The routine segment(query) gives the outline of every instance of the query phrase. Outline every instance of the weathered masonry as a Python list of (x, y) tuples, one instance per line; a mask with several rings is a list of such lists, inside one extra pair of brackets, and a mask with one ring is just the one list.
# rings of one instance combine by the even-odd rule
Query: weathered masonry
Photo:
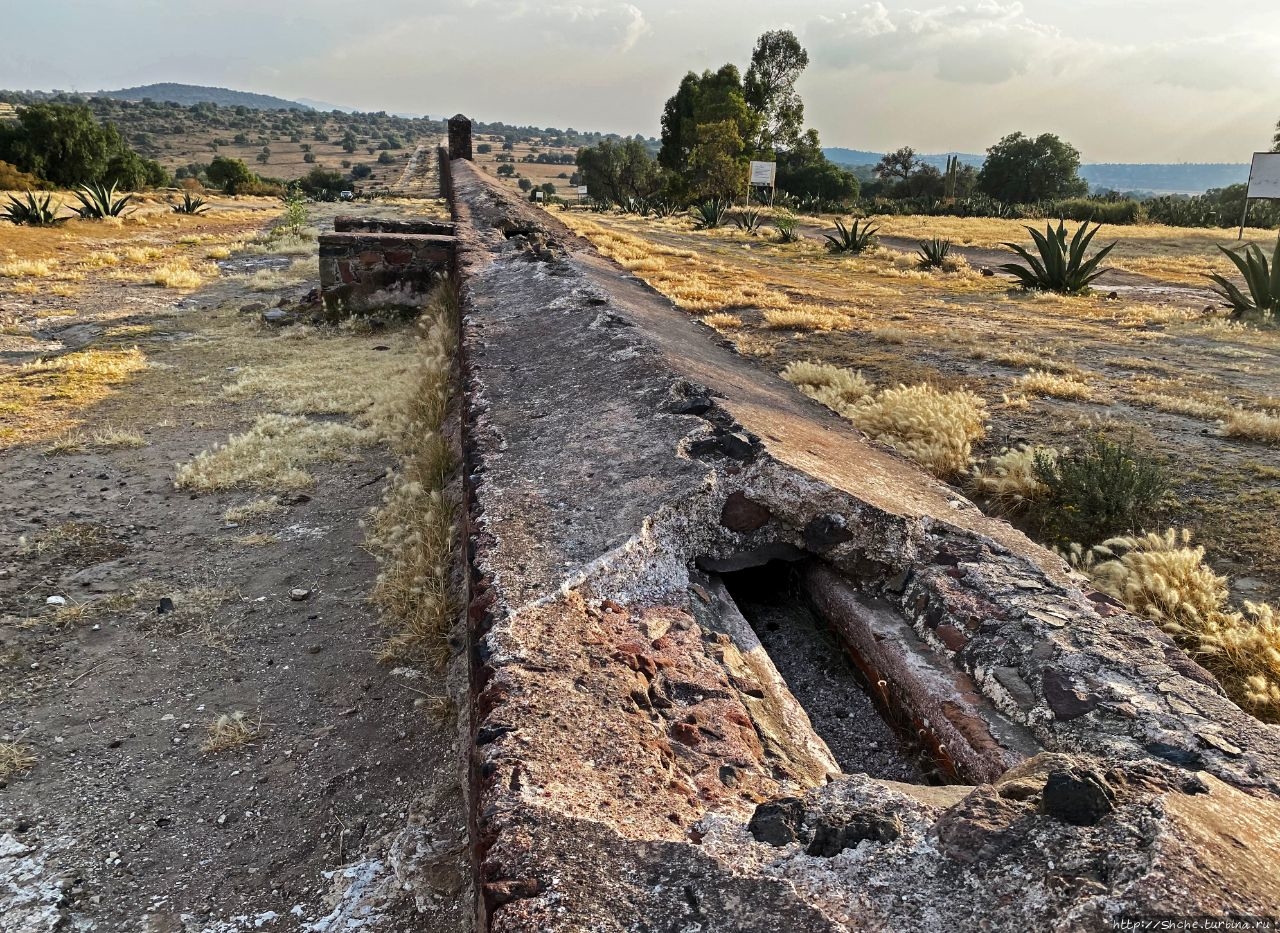
[(1231, 705), (1212, 678), (1155, 627), (1090, 589), (1060, 559), (857, 432), (571, 235), (553, 215), (513, 198), (459, 157), (451, 173), (463, 310), (463, 422), (467, 503), (470, 800), (480, 929), (497, 931), (662, 930), (768, 931), (1109, 929), (1117, 919), (1161, 914), (1274, 916), (1280, 909), (1280, 734)]
[(333, 233), (322, 233), (319, 238), (321, 293), (328, 314), (335, 319), (370, 310), (417, 307), (441, 276), (452, 274), (455, 264), (456, 241), (454, 224), (441, 222), (339, 216), (335, 220)]

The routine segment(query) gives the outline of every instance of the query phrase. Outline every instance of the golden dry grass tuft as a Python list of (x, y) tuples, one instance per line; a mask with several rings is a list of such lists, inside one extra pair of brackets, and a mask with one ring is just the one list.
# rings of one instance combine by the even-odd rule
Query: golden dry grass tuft
[(1221, 431), (1225, 436), (1250, 440), (1256, 440), (1274, 444), (1280, 443), (1280, 416), (1258, 411), (1250, 411), (1238, 408), (1231, 410)]
[(215, 753), (245, 746), (257, 740), (262, 735), (262, 722), (260, 718), (256, 721), (252, 720), (242, 711), (235, 711), (229, 714), (220, 714), (208, 727), (207, 736), (201, 747), (204, 752)]
[(229, 508), (225, 511), (223, 517), (225, 522), (235, 524), (241, 524), (263, 518), (282, 510), (278, 497), (272, 496), (265, 498), (252, 500), (242, 505)]
[(1073, 376), (1057, 374), (1038, 369), (1033, 369), (1015, 381), (1016, 388), (1024, 394), (1087, 401), (1092, 401), (1095, 397), (1092, 386), (1080, 379)]
[(782, 373), (783, 378), (794, 383), (806, 393), (851, 421), (871, 439), (888, 445), (940, 478), (951, 478), (969, 469), (973, 443), (985, 436), (987, 415), (985, 402), (973, 392), (963, 389), (948, 392), (926, 384), (891, 388), (878, 391), (857, 372), (821, 363), (800, 362), (790, 364)]
[(717, 330), (729, 330), (741, 328), (743, 323), (741, 318), (737, 315), (725, 313), (715, 313), (706, 315), (702, 319), (703, 322)]
[(987, 502), (995, 513), (1005, 515), (1017, 513), (1045, 496), (1050, 491), (1037, 477), (1035, 467), (1037, 457), (1056, 459), (1058, 452), (1053, 448), (1024, 444), (988, 458), (975, 466), (969, 484), (971, 490)]
[(259, 417), (248, 431), (229, 436), (227, 443), (202, 452), (176, 470), (175, 483), (176, 487), (202, 491), (250, 487), (286, 490), (305, 488), (313, 483), (313, 477), (302, 468), (312, 464), (350, 459), (356, 449), (375, 443), (378, 438), (368, 429), (340, 423), (312, 421), (304, 417), (274, 414)]
[(54, 434), (53, 429), (65, 428), (68, 414), (104, 398), (111, 389), (148, 367), (145, 355), (135, 347), (127, 350), (86, 350), (35, 360), (0, 375), (0, 442)]
[(194, 268), (184, 260), (177, 259), (157, 266), (151, 274), (151, 281), (156, 285), (167, 288), (182, 289), (189, 289), (196, 288), (203, 284), (207, 275), (210, 271), (207, 267), (202, 270)]
[(449, 408), (457, 333), (457, 297), (451, 285), (440, 287), (424, 315), (425, 332), (420, 348), (417, 383), (403, 411), (401, 432), (395, 442), (401, 461), (371, 519), (367, 540), (381, 567), (371, 596), (392, 632), (382, 651), (385, 660), (424, 661), (439, 670), (447, 661), (449, 653), (447, 637), (456, 612), (456, 597), (453, 591), (453, 567), (455, 559), (454, 507), (447, 489), (455, 458), (442, 428)]
[(1230, 697), (1240, 706), (1267, 722), (1280, 722), (1280, 614), (1269, 604), (1245, 602), (1242, 609), (1231, 608), (1227, 581), (1204, 564), (1204, 548), (1192, 545), (1189, 531), (1170, 531), (1111, 539), (1085, 553), (1073, 546), (1071, 557), (1074, 564), (1088, 574), (1097, 589), (1122, 601), (1129, 609), (1160, 624), (1183, 647), (1217, 675)]
[(28, 751), (26, 747), (17, 742), (8, 742), (0, 741), (0, 780), (4, 780), (19, 772), (27, 769), (35, 764), (37, 758)]
[(91, 449), (106, 450), (117, 449), (140, 448), (148, 445), (144, 436), (137, 432), (109, 425), (101, 429), (87, 434), (77, 431), (71, 431), (56, 438), (45, 451), (52, 455), (81, 453)]

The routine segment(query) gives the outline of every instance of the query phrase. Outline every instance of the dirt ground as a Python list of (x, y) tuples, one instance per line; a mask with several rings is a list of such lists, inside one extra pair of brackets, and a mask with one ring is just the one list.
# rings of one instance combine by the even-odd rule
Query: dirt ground
[[(1225, 436), (1220, 424), (1234, 405), (1273, 416), (1280, 411), (1280, 333), (1225, 322), (1218, 301), (1193, 270), (1216, 267), (1220, 232), (1108, 227), (1096, 242), (1119, 239), (1114, 266), (1090, 298), (1065, 298), (1020, 292), (1003, 275), (983, 276), (980, 268), (1013, 258), (992, 248), (1001, 237), (1015, 238), (1016, 223), (938, 219), (970, 266), (957, 275), (935, 275), (914, 269), (915, 235), (929, 232), (929, 218), (886, 218), (881, 248), (862, 258), (832, 257), (822, 246), (820, 224), (807, 223), (800, 244), (778, 244), (770, 233), (756, 237), (734, 228), (698, 232), (684, 217), (662, 220), (572, 211), (558, 214), (596, 241), (602, 230), (639, 238), (648, 247), (605, 242), (635, 274), (675, 296), (763, 366), (777, 372), (793, 361), (818, 361), (854, 369), (879, 386), (928, 382), (943, 388), (969, 387), (986, 399), (991, 418), (986, 440), (973, 451), (979, 459), (1023, 443), (1069, 448), (1098, 428), (1127, 435), (1164, 460), (1172, 473), (1175, 498), (1159, 517), (1162, 523), (1192, 528), (1215, 569), (1230, 576), (1236, 598), (1274, 600), (1280, 593), (1280, 536), (1273, 517), (1280, 504), (1280, 447), (1260, 439)], [(1085, 383), (1088, 397), (1071, 398), (1025, 389), (1023, 380), (1033, 369)], [(775, 326), (767, 319), (774, 301), (834, 317), (817, 328)], [(1274, 232), (1249, 231), (1260, 242)], [(1165, 278), (1134, 270), (1165, 270)]]
[[(221, 391), (237, 373), (340, 347), (354, 380), (362, 378), (361, 360), (411, 352), (412, 334), (404, 329), (320, 335), (280, 333), (257, 322), (262, 309), (299, 298), (316, 284), (306, 271), (283, 276), (297, 257), (234, 253), (192, 289), (161, 288), (141, 276), (74, 264), (92, 249), (122, 252), (142, 240), (173, 247), (173, 234), (154, 225), (103, 230), (88, 246), (70, 232), (46, 249), (61, 265), (50, 275), (0, 277), (2, 425), (0, 436), (0, 748), (20, 757), (8, 774), (0, 766), (0, 931), (52, 931), (465, 930), (471, 915), (456, 719), (443, 673), (379, 662), (385, 631), (368, 599), (378, 566), (364, 546), (362, 522), (380, 499), (394, 457), (385, 446), (365, 447), (339, 460), (310, 465), (311, 483), (277, 492), (272, 510), (234, 522), (223, 513), (273, 492), (243, 489), (198, 493), (174, 487), (175, 468), (272, 409), (273, 400)], [(24, 365), (74, 351), (131, 354), (144, 364), (100, 379), (92, 373), (61, 381)], [(208, 243), (253, 238), (278, 212), (252, 213), (232, 204), (236, 217), (206, 221)], [(243, 744), (208, 750), (218, 716), (236, 716)], [(403, 202), (341, 208), (378, 214), (439, 212), (438, 202)], [(336, 208), (315, 207), (312, 223), (329, 223)], [(14, 229), (2, 244), (17, 256)]]

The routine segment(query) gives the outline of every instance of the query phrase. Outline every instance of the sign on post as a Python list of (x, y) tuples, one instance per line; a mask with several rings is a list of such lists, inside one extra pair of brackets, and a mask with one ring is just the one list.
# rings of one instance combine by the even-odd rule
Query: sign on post
[(750, 190), (752, 186), (768, 186), (770, 190), (770, 207), (772, 205), (776, 174), (776, 162), (753, 161), (750, 164), (750, 178), (747, 196), (747, 205), (750, 201)]
[(577, 197), (577, 202), (581, 205), (582, 200), (588, 193), (588, 187), (585, 185), (580, 185), (576, 187)]
[(773, 186), (776, 175), (776, 162), (751, 161), (750, 166), (750, 185), (756, 185)]
[(1280, 199), (1280, 152), (1257, 152), (1253, 154), (1238, 238), (1242, 240), (1250, 199)]

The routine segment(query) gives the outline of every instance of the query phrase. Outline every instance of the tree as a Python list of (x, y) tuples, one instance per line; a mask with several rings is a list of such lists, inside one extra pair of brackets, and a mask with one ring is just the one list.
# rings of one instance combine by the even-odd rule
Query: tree
[(220, 188), (227, 194), (234, 194), (238, 186), (251, 184), (257, 179), (245, 163), (241, 160), (219, 155), (214, 158), (206, 171), (206, 175), (211, 185)]
[(778, 159), (776, 183), (778, 188), (799, 195), (813, 195), (829, 201), (851, 201), (859, 195), (859, 181), (853, 174), (828, 160), (822, 150), (817, 130), (811, 129), (797, 139), (793, 147), (779, 155)]
[(1273, 143), (1272, 152), (1280, 152), (1280, 121), (1278, 121), (1276, 125), (1275, 132), (1273, 138)]
[(351, 175), (353, 179), (362, 179), (367, 178), (372, 175), (373, 171), (372, 167), (365, 163), (356, 163), (351, 169)]
[(787, 149), (797, 144), (803, 125), (803, 103), (795, 89), (795, 83), (809, 62), (807, 53), (791, 30), (767, 31), (759, 37), (743, 82), (744, 98), (759, 118), (759, 134), (754, 147), (759, 151)]
[(921, 164), (913, 148), (909, 147), (903, 147), (894, 152), (884, 155), (874, 168), (875, 175), (883, 180), (896, 179), (907, 181), (913, 172), (917, 171)]
[(527, 178), (520, 178), (517, 184), (520, 190), (527, 193), (533, 186), (531, 181)]
[(607, 139), (592, 147), (580, 149), (576, 155), (581, 178), (595, 197), (621, 203), (628, 198), (644, 198), (654, 195), (662, 188), (664, 181), (661, 169), (643, 144), (630, 139), (617, 142)]
[(698, 140), (689, 158), (695, 193), (700, 195), (725, 199), (732, 199), (740, 195), (747, 181), (747, 160), (744, 155), (744, 145), (737, 123), (731, 119), (698, 126)]
[(343, 150), (349, 153), (354, 153), (358, 145), (357, 139), (354, 134), (348, 131), (344, 136), (340, 144)]
[(1088, 193), (1088, 183), (1079, 177), (1080, 155), (1078, 149), (1047, 132), (1035, 138), (1016, 132), (1006, 136), (987, 150), (987, 157), (978, 175), (978, 188), (989, 196), (1006, 203), (1030, 203), (1042, 200), (1082, 196)]
[(492, 152), (492, 145), (488, 143), (481, 143), (476, 146), (476, 152), (479, 154), (487, 154)]
[(339, 172), (326, 169), (321, 166), (315, 166), (309, 173), (298, 180), (296, 185), (306, 194), (321, 200), (334, 200), (341, 191), (347, 188), (347, 179)]
[(269, 162), (271, 155), (271, 149), (265, 145), (257, 155), (256, 160), (261, 164), (266, 164)]
[(682, 177), (690, 171), (692, 154), (699, 141), (700, 129), (707, 124), (732, 122), (743, 147), (757, 138), (761, 118), (747, 103), (738, 69), (733, 64), (725, 64), (717, 72), (706, 71), (700, 76), (692, 72), (686, 74), (674, 95), (666, 102), (662, 119), (662, 144), (657, 161), (664, 167)]
[(385, 165), (392, 164), (395, 158), (391, 156), (390, 153), (384, 150), (380, 152), (377, 161), (380, 164)]
[(0, 122), (0, 158), (21, 170), (63, 187), (71, 187), (102, 180), (112, 158), (129, 152), (114, 125), (98, 125), (88, 107), (81, 105), (49, 104), (30, 104), (19, 110), (17, 121)]
[(515, 175), (516, 171), (514, 165), (510, 164), (503, 164), (498, 167), (497, 172), (497, 176), (507, 177)]

